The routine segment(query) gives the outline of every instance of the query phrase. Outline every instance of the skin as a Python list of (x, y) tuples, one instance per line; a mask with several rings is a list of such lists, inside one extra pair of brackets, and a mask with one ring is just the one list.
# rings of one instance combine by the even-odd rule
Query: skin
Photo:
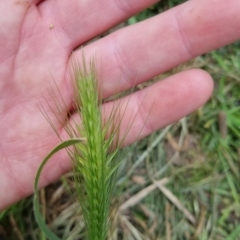
[[(33, 183), (36, 172), (41, 162), (48, 152), (61, 141), (43, 115), (42, 108), (50, 118), (58, 133), (63, 139), (68, 139), (64, 127), (75, 119), (73, 104), (73, 92), (70, 74), (73, 63), (76, 59), (81, 63), (83, 50), (87, 62), (94, 54), (97, 64), (97, 70), (103, 91), (103, 97), (108, 97), (137, 83), (141, 83), (194, 57), (233, 42), (240, 38), (240, 0), (228, 0), (227, 5), (225, 0), (192, 0), (150, 19), (118, 31), (75, 51), (74, 49), (154, 3), (154, 0), (104, 0), (100, 1), (90, 0), (1, 0), (0, 7), (0, 210), (29, 195), (33, 192)], [(176, 121), (190, 113), (205, 103), (212, 93), (213, 83), (209, 74), (201, 70), (194, 69), (179, 73), (155, 84), (147, 89), (134, 94), (131, 98), (122, 125), (127, 124), (131, 114), (137, 114), (130, 131), (125, 141), (126, 145), (149, 134), (154, 131)], [(71, 162), (65, 152), (60, 152), (47, 164), (40, 181), (41, 188), (57, 179), (71, 168)], [(56, 100), (61, 100), (59, 91), (65, 103), (60, 110), (56, 105)], [(139, 137), (138, 133), (148, 115), (148, 120)], [(68, 110), (73, 113), (66, 122)], [(56, 85), (58, 90), (54, 95), (53, 90)], [(146, 96), (142, 102), (142, 96)]]

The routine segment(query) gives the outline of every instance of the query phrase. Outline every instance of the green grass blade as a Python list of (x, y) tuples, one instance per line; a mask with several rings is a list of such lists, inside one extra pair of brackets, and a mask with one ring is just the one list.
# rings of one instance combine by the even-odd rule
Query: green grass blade
[(80, 138), (76, 139), (72, 139), (65, 141), (61, 143), (52, 150), (45, 158), (38, 169), (35, 179), (34, 186), (34, 203), (33, 201), (34, 208), (34, 212), (36, 220), (40, 228), (50, 240), (60, 240), (60, 238), (59, 238), (51, 231), (49, 229), (41, 215), (40, 210), (40, 208), (38, 198), (38, 185), (42, 170), (50, 158), (56, 153), (62, 149), (66, 148), (70, 146), (78, 144), (83, 142), (84, 140), (83, 138)]

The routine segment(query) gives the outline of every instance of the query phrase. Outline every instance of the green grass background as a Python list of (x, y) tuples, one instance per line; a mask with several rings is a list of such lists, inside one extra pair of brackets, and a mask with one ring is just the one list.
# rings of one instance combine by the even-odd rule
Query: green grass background
[[(236, 240), (240, 238), (240, 120), (240, 41), (226, 47), (196, 58), (168, 72), (161, 75), (158, 79), (164, 78), (174, 73), (191, 68), (202, 68), (211, 74), (215, 82), (214, 92), (208, 103), (187, 117), (177, 123), (159, 131), (131, 146), (124, 160), (119, 173), (118, 185), (121, 189), (121, 198), (120, 210), (117, 214), (117, 221), (112, 239), (139, 239), (184, 240), (188, 239), (213, 240)], [(71, 172), (58, 181), (40, 192), (43, 215), (53, 231), (63, 238), (69, 239), (82, 239), (84, 235), (84, 227), (82, 223), (82, 217), (75, 214), (75, 204), (71, 194), (71, 189), (74, 188)], [(0, 240), (32, 240), (45, 239), (39, 230), (34, 220), (32, 205), (32, 197), (28, 197), (0, 214)], [(127, 21), (129, 25), (136, 23), (183, 2), (179, 0), (164, 0)], [(113, 213), (117, 208), (113, 199)]]

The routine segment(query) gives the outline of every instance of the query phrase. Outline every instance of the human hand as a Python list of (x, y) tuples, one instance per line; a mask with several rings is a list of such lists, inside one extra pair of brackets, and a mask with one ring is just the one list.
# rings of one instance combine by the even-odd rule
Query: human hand
[[(56, 134), (39, 109), (40, 105), (51, 119), (60, 136), (65, 139), (67, 135), (64, 128), (69, 110), (72, 111), (73, 91), (69, 72), (71, 68), (73, 57), (81, 62), (83, 49), (85, 58), (89, 59), (94, 55), (99, 67), (98, 71), (103, 90), (103, 97), (108, 97), (122, 90), (129, 88), (134, 84), (143, 82), (192, 58), (230, 43), (240, 38), (240, 0), (229, 0), (227, 4), (225, 0), (193, 0), (153, 18), (132, 26), (123, 29), (71, 53), (74, 49), (155, 2), (155, 0), (117, 0), (111, 1), (57, 0), (2, 0), (0, 4), (0, 210), (21, 199), (33, 192), (33, 182), (38, 167), (45, 156), (60, 141)], [(127, 122), (129, 114), (134, 112), (138, 114), (126, 139), (125, 145), (135, 141), (137, 137), (143, 137), (158, 129), (176, 121), (204, 104), (211, 94), (213, 86), (211, 78), (207, 73), (201, 70), (189, 70), (175, 75), (133, 95), (128, 105), (128, 109), (123, 120)], [(42, 176), (40, 184), (43, 187), (57, 179), (71, 168), (71, 163), (66, 153), (58, 153), (49, 163)], [(66, 105), (59, 113), (52, 95), (52, 87), (56, 83)], [(152, 107), (150, 115), (140, 136), (137, 135)], [(150, 92), (142, 103), (139, 99), (145, 95), (145, 91)], [(69, 121), (75, 117), (74, 112)]]

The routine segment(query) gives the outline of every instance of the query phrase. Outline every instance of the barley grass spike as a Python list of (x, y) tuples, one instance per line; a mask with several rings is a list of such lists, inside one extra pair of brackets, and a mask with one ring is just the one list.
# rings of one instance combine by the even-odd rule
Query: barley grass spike
[(69, 130), (69, 135), (73, 138), (75, 133), (86, 140), (74, 146), (74, 150), (72, 155), (72, 159), (74, 163), (75, 179), (78, 199), (83, 213), (86, 227), (87, 239), (92, 240), (106, 240), (109, 230), (110, 201), (111, 202), (117, 168), (119, 164), (117, 154), (120, 146), (119, 135), (120, 118), (119, 113), (119, 107), (114, 106), (107, 121), (103, 122), (101, 107), (101, 94), (99, 94), (100, 88), (98, 84), (94, 63), (92, 62), (88, 71), (85, 63), (81, 68), (76, 64), (74, 71), (76, 108), (81, 120), (81, 124), (77, 123)]

